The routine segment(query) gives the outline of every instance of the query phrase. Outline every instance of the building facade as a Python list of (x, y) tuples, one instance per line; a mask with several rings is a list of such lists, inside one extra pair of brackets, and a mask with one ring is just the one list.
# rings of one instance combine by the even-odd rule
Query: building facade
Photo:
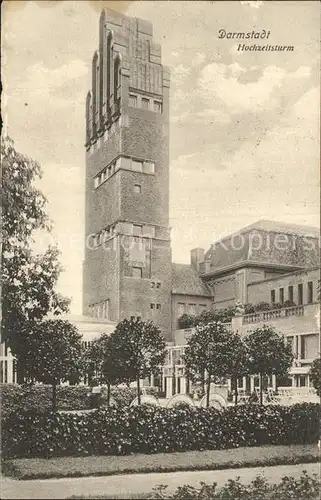
[[(198, 247), (191, 251), (190, 264), (172, 264), (169, 221), (169, 70), (162, 65), (160, 45), (153, 40), (152, 24), (140, 19), (133, 19), (109, 10), (103, 10), (99, 23), (99, 50), (94, 53), (92, 64), (92, 89), (86, 96), (86, 235), (83, 294), (83, 313), (115, 322), (134, 316), (153, 321), (161, 330), (168, 343), (167, 359), (160, 378), (160, 386), (169, 396), (176, 392), (189, 392), (181, 358), (190, 330), (180, 330), (180, 319), (183, 315), (196, 316), (206, 310), (233, 307), (237, 302), (247, 305), (252, 304), (255, 311), (258, 303), (270, 304), (271, 312), (250, 314), (233, 319), (227, 328), (236, 329), (243, 335), (250, 329), (266, 322), (285, 334), (293, 346), (295, 362), (291, 371), (292, 385), (309, 385), (308, 371), (310, 364), (319, 352), (319, 337), (315, 317), (317, 309), (317, 289), (319, 277), (319, 231), (314, 228), (264, 220), (255, 223), (215, 243), (206, 251)], [(239, 380), (240, 387), (255, 383)]]
[[(198, 247), (191, 251), (190, 264), (172, 264), (169, 219), (169, 98), (170, 70), (162, 64), (161, 47), (154, 41), (152, 25), (144, 20), (131, 18), (110, 10), (102, 10), (99, 22), (99, 44), (92, 60), (92, 87), (86, 98), (85, 255), (83, 267), (83, 317), (68, 317), (83, 334), (84, 343), (104, 332), (111, 332), (119, 321), (133, 316), (152, 321), (159, 327), (168, 343), (166, 361), (159, 378), (159, 387), (169, 396), (190, 391), (189, 382), (185, 379), (182, 355), (193, 328), (181, 329), (179, 320), (183, 315), (196, 316), (207, 310), (231, 308), (238, 302), (248, 306), (253, 304), (253, 312), (233, 318), (227, 327), (242, 334), (266, 322), (284, 334), (292, 345), (295, 359), (290, 375), (293, 386), (309, 386), (308, 372), (312, 361), (320, 351), (320, 337), (317, 316), (319, 308), (317, 287), (320, 280), (319, 230), (312, 228), (264, 220), (255, 223), (215, 243), (206, 251)], [(2, 382), (16, 382), (15, 363), (7, 347), (2, 344), (0, 348)], [(241, 379), (239, 387), (250, 389), (256, 381)], [(269, 311), (258, 311), (257, 303), (269, 304)]]
[(109, 10), (102, 12), (99, 24), (99, 50), (94, 53), (92, 64), (92, 90), (88, 93), (86, 106), (86, 215), (85, 228), (86, 236), (83, 290), (83, 313), (105, 318), (117, 322), (132, 316), (152, 319), (167, 338), (171, 329), (171, 254), (169, 220), (169, 70), (161, 64), (161, 46), (153, 41), (152, 24), (142, 20), (130, 18)]
[[(253, 305), (260, 303), (265, 305), (264, 309), (247, 314), (235, 315), (230, 322), (225, 325), (227, 329), (237, 332), (242, 336), (246, 336), (249, 332), (266, 325), (270, 326), (285, 336), (287, 342), (291, 345), (294, 358), (288, 377), (278, 380), (274, 376), (269, 378), (268, 385), (274, 389), (278, 386), (287, 386), (300, 390), (309, 389), (311, 384), (309, 374), (310, 368), (314, 359), (320, 356), (321, 349), (320, 332), (320, 304), (318, 296), (318, 288), (320, 284), (320, 268), (302, 270), (263, 280), (248, 284), (249, 294)], [(162, 389), (168, 398), (177, 393), (191, 393), (190, 385), (184, 374), (184, 363), (182, 359), (187, 343), (195, 328), (177, 329), (174, 333), (174, 340), (172, 345), (168, 345), (165, 365), (162, 369)], [(260, 383), (259, 377), (243, 377), (238, 380), (238, 388), (249, 394), (259, 387)], [(218, 308), (214, 301), (213, 306)], [(278, 297), (278, 302), (274, 301)]]

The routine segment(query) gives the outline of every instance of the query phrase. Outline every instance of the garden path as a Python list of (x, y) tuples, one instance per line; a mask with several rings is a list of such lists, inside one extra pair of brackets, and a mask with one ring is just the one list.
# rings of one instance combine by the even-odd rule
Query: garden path
[(156, 486), (161, 484), (168, 485), (171, 491), (184, 484), (199, 486), (200, 480), (209, 483), (217, 482), (220, 487), (229, 480), (240, 477), (243, 482), (247, 483), (259, 474), (263, 474), (272, 483), (278, 483), (283, 476), (288, 475), (298, 477), (304, 469), (309, 475), (321, 473), (320, 464), (305, 464), (239, 469), (234, 469), (211, 471), (188, 471), (183, 472), (118, 475), (103, 477), (93, 477), (35, 480), (16, 480), (2, 477), (1, 484), (1, 499), (28, 499), (32, 500), (39, 499), (65, 499), (74, 495), (81, 496), (96, 496), (107, 494), (113, 497), (125, 497), (130, 494), (140, 494), (149, 492)]

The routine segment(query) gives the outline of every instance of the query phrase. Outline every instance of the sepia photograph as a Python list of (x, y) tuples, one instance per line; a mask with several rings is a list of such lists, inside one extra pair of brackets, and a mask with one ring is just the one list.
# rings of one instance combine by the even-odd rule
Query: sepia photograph
[(0, 308), (1, 469), (0, 498), (9, 499), (320, 500), (321, 493), (320, 175), (320, 62), (321, 22), (319, 2), (299, 0), (140, 0), (4, 0), (1, 5), (1, 120), (1, 265)]

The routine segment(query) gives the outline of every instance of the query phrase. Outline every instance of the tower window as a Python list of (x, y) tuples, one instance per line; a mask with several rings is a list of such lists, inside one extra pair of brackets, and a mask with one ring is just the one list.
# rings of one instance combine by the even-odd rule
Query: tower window
[(146, 173), (151, 174), (155, 173), (155, 163), (151, 162), (144, 162), (143, 172)]
[(142, 235), (142, 231), (143, 227), (142, 225), (135, 225), (134, 223), (133, 228), (133, 235), (136, 236), (140, 236)]
[(137, 96), (133, 95), (129, 95), (129, 105), (132, 107), (137, 107)]
[(156, 304), (156, 309), (159, 310), (161, 309), (161, 304)]
[(154, 101), (154, 112), (158, 113), (162, 113), (162, 103), (157, 101)]
[(151, 284), (151, 288), (154, 288), (155, 286), (155, 282), (152, 281)]
[(155, 309), (155, 305), (156, 304), (152, 303), (150, 305), (151, 310), (154, 310)]
[(132, 270), (132, 277), (135, 278), (142, 278), (142, 268), (137, 267), (133, 267)]
[(150, 103), (149, 99), (145, 98), (142, 98), (142, 108), (148, 110), (149, 108), (149, 101)]
[(156, 283), (156, 288), (158, 288), (159, 289), (161, 285), (161, 283), (159, 282)]
[(135, 184), (134, 187), (134, 193), (139, 194), (141, 193), (141, 185), (137, 184)]
[(143, 168), (143, 163), (142, 161), (132, 160), (132, 170), (140, 172), (142, 172)]

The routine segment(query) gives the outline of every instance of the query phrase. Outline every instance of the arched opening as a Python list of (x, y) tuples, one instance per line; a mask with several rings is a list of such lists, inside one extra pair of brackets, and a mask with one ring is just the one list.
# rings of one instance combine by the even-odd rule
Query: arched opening
[(92, 66), (92, 118), (93, 122), (92, 126), (93, 130), (93, 135), (95, 135), (97, 129), (98, 117), (98, 107), (99, 91), (97, 92), (99, 88), (99, 75), (97, 69), (98, 67), (99, 69), (99, 61), (98, 54), (99, 53), (95, 52), (93, 57)]
[(99, 44), (100, 66), (100, 110), (99, 112), (101, 125), (103, 125), (102, 117), (106, 114), (106, 66), (107, 62), (106, 53), (106, 41), (107, 43), (106, 34), (106, 13), (105, 9), (103, 9), (100, 16), (99, 27)]
[(119, 53), (116, 57), (114, 65), (114, 102), (119, 104), (120, 97), (121, 79), (121, 63), (120, 56)]
[(113, 59), (113, 37), (111, 32), (109, 32), (107, 36), (106, 62), (106, 95), (107, 111), (110, 112), (111, 104), (111, 100), (113, 93), (113, 84), (111, 76), (112, 75)]
[(96, 76), (95, 80), (96, 86), (95, 93), (96, 91), (96, 101), (95, 118), (95, 122), (98, 127), (99, 121), (100, 101), (100, 70), (99, 57), (97, 57), (95, 72), (96, 70)]
[(90, 140), (93, 134), (93, 129), (92, 108), (92, 94), (90, 91), (87, 93), (86, 104), (86, 142), (87, 144)]

